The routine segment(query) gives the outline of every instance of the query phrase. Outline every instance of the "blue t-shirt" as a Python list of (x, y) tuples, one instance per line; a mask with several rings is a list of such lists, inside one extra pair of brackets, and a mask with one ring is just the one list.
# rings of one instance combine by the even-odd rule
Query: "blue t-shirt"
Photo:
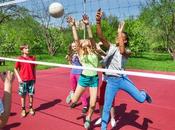
[[(79, 58), (77, 54), (73, 54), (71, 62), (71, 64), (77, 66), (81, 66), (81, 64)], [(82, 73), (82, 69), (76, 69), (72, 68), (71, 73), (74, 74), (81, 74)]]

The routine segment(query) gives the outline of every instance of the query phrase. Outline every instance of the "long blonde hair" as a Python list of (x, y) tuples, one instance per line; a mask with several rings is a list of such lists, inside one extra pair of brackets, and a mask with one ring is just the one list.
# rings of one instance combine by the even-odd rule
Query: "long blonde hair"
[(78, 41), (80, 42), (79, 45), (79, 55), (82, 56), (87, 55), (92, 53), (97, 54), (96, 49), (97, 48), (93, 46), (96, 44), (91, 42), (95, 42), (94, 41), (87, 39), (82, 39)]

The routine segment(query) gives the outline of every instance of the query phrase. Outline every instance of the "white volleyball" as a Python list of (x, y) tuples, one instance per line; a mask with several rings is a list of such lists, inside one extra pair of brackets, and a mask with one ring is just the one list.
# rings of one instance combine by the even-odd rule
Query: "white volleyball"
[(55, 2), (49, 5), (49, 13), (52, 17), (57, 18), (61, 17), (64, 13), (64, 9), (63, 5), (57, 2)]

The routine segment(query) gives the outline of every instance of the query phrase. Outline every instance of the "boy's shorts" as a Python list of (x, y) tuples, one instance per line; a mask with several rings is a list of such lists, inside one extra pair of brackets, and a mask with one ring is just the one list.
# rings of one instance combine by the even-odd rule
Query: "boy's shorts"
[(20, 83), (19, 86), (18, 94), (21, 96), (25, 96), (28, 92), (29, 95), (34, 95), (35, 91), (35, 86), (34, 88), (35, 80), (31, 80), (29, 81), (23, 81), (23, 83)]
[(1, 116), (4, 111), (4, 108), (3, 103), (1, 98), (0, 100), (0, 114)]
[(83, 87), (98, 87), (98, 82), (99, 80), (98, 75), (92, 76), (86, 76), (82, 74), (81, 74), (78, 81), (78, 84)]

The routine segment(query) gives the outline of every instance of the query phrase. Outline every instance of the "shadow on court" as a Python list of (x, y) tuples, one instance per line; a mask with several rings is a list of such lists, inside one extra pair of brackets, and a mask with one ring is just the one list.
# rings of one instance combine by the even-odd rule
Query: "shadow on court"
[(127, 125), (129, 125), (137, 128), (143, 130), (147, 130), (149, 126), (149, 124), (151, 124), (154, 122), (150, 120), (151, 119), (145, 118), (144, 117), (143, 122), (144, 123), (140, 124), (137, 122), (135, 121), (140, 117), (139, 115), (139, 111), (137, 110), (131, 110), (130, 112), (126, 112), (127, 106), (127, 104), (120, 104), (120, 105), (115, 107), (116, 115), (116, 121), (118, 121), (116, 127), (111, 130), (118, 130), (123, 127)]
[[(115, 116), (117, 123), (116, 127), (115, 127), (110, 130), (119, 130), (123, 127), (129, 125), (142, 130), (148, 130), (149, 124), (151, 123), (152, 125), (153, 121), (149, 120), (151, 119), (145, 118), (144, 117), (143, 122), (144, 123), (140, 124), (135, 121), (140, 117), (139, 115), (139, 111), (137, 110), (131, 110), (130, 112), (126, 112), (127, 106), (127, 104), (120, 104), (119, 106), (115, 106), (115, 111), (116, 115)], [(100, 118), (98, 118), (92, 121), (92, 123), (91, 130), (95, 129), (97, 127), (101, 127), (101, 125), (95, 125), (97, 126), (92, 125), (96, 123), (95, 122)]]
[(52, 107), (61, 102), (63, 100), (57, 99), (54, 100), (46, 103), (41, 104), (38, 108), (35, 109), (35, 111), (38, 111), (48, 109), (51, 107)]
[(18, 114), (14, 112), (12, 112), (11, 111), (10, 116), (14, 116)]
[(3, 129), (2, 127), (2, 130), (11, 130), (13, 128), (17, 127), (21, 125), (21, 123), (17, 122), (15, 123), (10, 124), (6, 125)]

